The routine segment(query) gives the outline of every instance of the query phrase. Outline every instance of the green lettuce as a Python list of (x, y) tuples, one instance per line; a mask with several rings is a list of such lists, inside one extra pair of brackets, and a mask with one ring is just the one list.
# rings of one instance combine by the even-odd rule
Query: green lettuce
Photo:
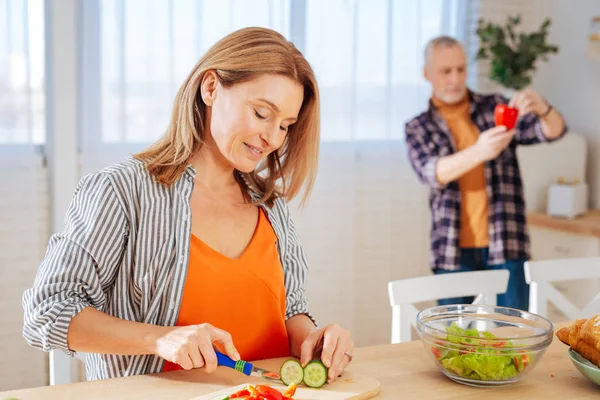
[(489, 332), (480, 332), (474, 329), (464, 330), (454, 323), (445, 329), (448, 333), (446, 339), (450, 344), (439, 348), (433, 353), (438, 355), (439, 361), (444, 369), (458, 376), (478, 380), (505, 380), (514, 377), (530, 364), (530, 353), (523, 351), (518, 351), (510, 341), (498, 342), (489, 342), (497, 337)]

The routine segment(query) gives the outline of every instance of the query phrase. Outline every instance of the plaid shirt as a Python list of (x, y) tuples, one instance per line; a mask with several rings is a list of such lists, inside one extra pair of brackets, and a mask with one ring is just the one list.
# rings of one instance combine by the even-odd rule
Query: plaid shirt
[[(461, 196), (457, 180), (443, 186), (437, 181), (435, 172), (438, 159), (456, 152), (454, 142), (446, 122), (430, 102), (429, 109), (406, 124), (406, 139), (410, 162), (421, 181), (430, 187), (430, 205), (432, 214), (430, 264), (432, 269), (457, 270), (460, 264), (459, 232), (460, 228)], [(489, 265), (503, 264), (508, 260), (529, 259), (530, 253), (526, 221), (526, 213), (521, 176), (516, 151), (517, 146), (521, 144), (526, 145), (549, 141), (542, 132), (540, 120), (535, 114), (531, 113), (521, 117), (517, 125), (515, 137), (508, 147), (495, 159), (485, 162), (486, 189), (489, 201)], [(469, 92), (471, 118), (481, 133), (495, 126), (494, 109), (497, 103), (508, 103), (507, 99), (499, 95), (480, 95)], [(566, 132), (565, 128), (561, 136)]]

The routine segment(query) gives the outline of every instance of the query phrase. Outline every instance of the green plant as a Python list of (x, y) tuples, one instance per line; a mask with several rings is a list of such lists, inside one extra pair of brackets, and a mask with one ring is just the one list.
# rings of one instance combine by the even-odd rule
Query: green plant
[(515, 28), (521, 24), (520, 16), (509, 17), (504, 26), (490, 22), (485, 22), (482, 18), (478, 22), (478, 27), (476, 32), (480, 40), (480, 47), (476, 59), (491, 59), (491, 69), (489, 77), (507, 88), (519, 90), (529, 85), (532, 80), (532, 73), (536, 71), (536, 62), (538, 58), (548, 62), (548, 54), (559, 52), (557, 47), (546, 42), (551, 19), (546, 19), (537, 31), (528, 34), (515, 32)]

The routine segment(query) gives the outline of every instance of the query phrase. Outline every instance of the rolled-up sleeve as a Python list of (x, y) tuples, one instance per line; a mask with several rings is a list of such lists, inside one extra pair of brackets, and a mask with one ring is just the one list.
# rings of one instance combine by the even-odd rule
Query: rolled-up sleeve
[(23, 335), (29, 344), (45, 351), (62, 350), (69, 354), (74, 354), (67, 346), (67, 336), (70, 323), (74, 316), (87, 307), (92, 307), (102, 310), (107, 302), (106, 292), (113, 283), (123, 255), (129, 226), (122, 205), (113, 188), (108, 177), (102, 174), (93, 174), (85, 177), (80, 181), (66, 216), (63, 230), (51, 237), (46, 254), (41, 263), (32, 288), (26, 290), (23, 295), (24, 320)]
[(437, 163), (440, 159), (435, 144), (429, 139), (426, 131), (422, 124), (416, 119), (406, 124), (405, 131), (405, 135), (408, 153), (408, 157), (411, 165), (417, 174), (421, 182), (435, 189), (440, 189), (444, 187), (437, 179), (436, 174)]
[(542, 128), (541, 119), (533, 113), (529, 113), (521, 118), (518, 123), (516, 129), (515, 137), (518, 143), (522, 145), (529, 145), (548, 142), (552, 142), (560, 139), (566, 134), (568, 129), (565, 123), (561, 133), (558, 137), (551, 139), (545, 136)]

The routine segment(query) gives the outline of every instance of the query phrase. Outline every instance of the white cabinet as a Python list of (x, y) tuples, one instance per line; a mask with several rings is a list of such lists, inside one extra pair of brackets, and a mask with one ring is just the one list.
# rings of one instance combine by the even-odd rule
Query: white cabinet
[[(595, 257), (600, 256), (600, 238), (593, 236), (583, 235), (567, 232), (557, 229), (529, 225), (529, 230), (531, 238), (531, 252), (533, 260), (561, 259), (568, 258)], [(567, 281), (558, 283), (554, 286), (560, 291), (576, 306), (582, 308), (589, 303), (592, 298), (600, 292), (600, 282), (597, 280), (588, 280), (584, 281)], [(565, 319), (550, 303), (548, 309), (549, 317), (554, 322), (561, 321)]]
[(584, 257), (594, 257), (600, 255), (599, 243), (599, 239), (593, 236), (580, 235), (559, 230), (534, 226), (530, 226), (529, 230), (531, 237), (531, 247), (532, 257), (537, 260)]

